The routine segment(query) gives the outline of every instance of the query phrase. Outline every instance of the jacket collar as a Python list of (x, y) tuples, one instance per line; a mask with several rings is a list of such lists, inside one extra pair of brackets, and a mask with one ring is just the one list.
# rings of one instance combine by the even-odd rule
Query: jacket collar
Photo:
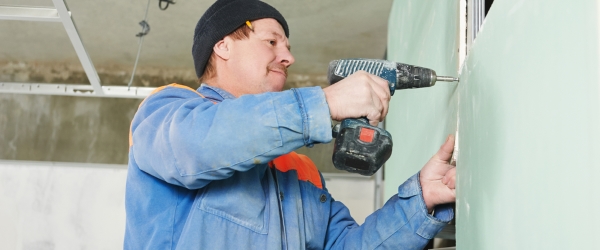
[(225, 99), (233, 99), (237, 98), (228, 92), (222, 89), (202, 83), (200, 87), (196, 90), (208, 99), (215, 101), (221, 102)]

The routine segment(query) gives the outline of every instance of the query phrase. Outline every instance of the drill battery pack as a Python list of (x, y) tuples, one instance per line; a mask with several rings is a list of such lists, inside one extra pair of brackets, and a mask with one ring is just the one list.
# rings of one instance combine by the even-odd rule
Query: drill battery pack
[(332, 158), (334, 166), (338, 169), (367, 176), (371, 176), (380, 169), (383, 164), (390, 158), (393, 144), (391, 134), (383, 129), (369, 124), (365, 117), (360, 119), (344, 119), (341, 123), (336, 125), (333, 130), (333, 137), (335, 137), (334, 152)]

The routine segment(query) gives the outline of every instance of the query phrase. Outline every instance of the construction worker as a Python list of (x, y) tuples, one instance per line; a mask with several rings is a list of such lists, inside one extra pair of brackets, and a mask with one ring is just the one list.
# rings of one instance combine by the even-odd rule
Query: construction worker
[(217, 0), (201, 17), (195, 29), (192, 51), (196, 72), (202, 84), (197, 90), (174, 84), (160, 88), (143, 101), (132, 122), (126, 195), (126, 221), (125, 249), (422, 249), (453, 217), (453, 209), (447, 204), (455, 201), (455, 168), (448, 164), (455, 140), (451, 135), (423, 169), (399, 186), (397, 194), (359, 225), (354, 221), (345, 205), (333, 199), (327, 190), (323, 177), (309, 158), (292, 152), (299, 147), (331, 142), (331, 119), (367, 117), (374, 126), (386, 116), (390, 97), (389, 89), (385, 80), (365, 72), (358, 72), (329, 87), (309, 87), (282, 91), (287, 75), (287, 69), (295, 60), (290, 51), (288, 26), (283, 16), (269, 4), (255, 0)]

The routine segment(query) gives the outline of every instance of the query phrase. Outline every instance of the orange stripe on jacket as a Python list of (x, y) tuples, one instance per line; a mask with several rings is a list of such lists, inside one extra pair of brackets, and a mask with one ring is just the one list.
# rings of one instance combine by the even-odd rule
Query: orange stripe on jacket
[(322, 189), (322, 184), (321, 177), (316, 166), (307, 156), (293, 152), (281, 156), (268, 163), (270, 167), (274, 167), (282, 172), (286, 172), (292, 170), (297, 170), (298, 179), (303, 181), (307, 181), (319, 188)]
[[(180, 88), (192, 91), (197, 94), (203, 98), (205, 98), (205, 96), (204, 96), (195, 90), (187, 86), (175, 83), (171, 83), (173, 84), (170, 84), (159, 87), (154, 90), (139, 104), (138, 108), (141, 107), (141, 106), (147, 98), (160, 91), (163, 90), (168, 87), (173, 87)], [(130, 124), (129, 139), (129, 147), (133, 146), (133, 141), (132, 132), (131, 128), (132, 124)], [(214, 105), (215, 104), (217, 103), (213, 101)]]

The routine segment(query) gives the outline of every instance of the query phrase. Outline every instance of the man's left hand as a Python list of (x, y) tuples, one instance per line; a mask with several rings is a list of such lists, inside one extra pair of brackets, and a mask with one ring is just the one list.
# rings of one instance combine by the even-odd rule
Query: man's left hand
[(431, 212), (436, 205), (455, 202), (456, 196), (455, 184), (456, 176), (456, 167), (450, 164), (449, 163), (453, 152), (455, 140), (454, 135), (449, 135), (445, 143), (441, 146), (439, 150), (426, 164), (421, 170), (420, 175), (420, 182), (422, 189), (425, 202), (428, 212)]

